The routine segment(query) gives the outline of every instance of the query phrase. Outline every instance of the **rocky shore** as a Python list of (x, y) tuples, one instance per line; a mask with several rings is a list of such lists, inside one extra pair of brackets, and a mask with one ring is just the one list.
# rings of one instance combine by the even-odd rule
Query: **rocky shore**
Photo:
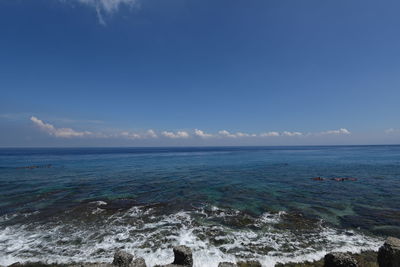
[[(325, 255), (324, 259), (312, 262), (294, 263), (278, 263), (274, 267), (400, 267), (400, 239), (389, 237), (381, 247), (378, 252), (367, 251), (357, 254), (334, 252)], [(21, 263), (17, 262), (7, 267), (147, 267), (145, 260), (122, 250), (115, 252), (112, 263), (84, 263), (62, 264), (48, 264), (40, 262), (31, 262)], [(157, 265), (153, 267), (193, 267), (193, 257), (191, 249), (186, 246), (177, 246), (173, 248), (174, 256), (174, 262), (163, 265)], [(235, 263), (231, 262), (220, 262), (217, 267), (262, 267), (261, 263), (257, 261), (252, 260), (250, 261), (240, 261)]]

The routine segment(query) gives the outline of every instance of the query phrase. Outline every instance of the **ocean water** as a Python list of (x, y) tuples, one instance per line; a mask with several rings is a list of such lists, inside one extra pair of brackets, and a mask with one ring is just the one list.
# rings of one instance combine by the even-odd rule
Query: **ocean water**
[[(400, 146), (346, 146), (312, 147), (137, 148), (98, 148), (0, 149), (0, 265), (7, 265), (17, 261), (78, 262), (110, 261), (115, 250), (121, 248), (144, 258), (149, 266), (170, 263), (173, 259), (172, 246), (182, 244), (193, 248), (195, 266), (217, 266), (220, 261), (257, 259), (265, 266), (273, 266), (277, 262), (291, 262), (319, 259), (328, 251), (347, 251), (376, 250), (387, 235), (400, 236)], [(356, 180), (334, 181), (337, 177), (356, 178)], [(314, 176), (326, 178), (322, 181), (313, 180)], [(42, 168), (20, 168), (38, 165)]]

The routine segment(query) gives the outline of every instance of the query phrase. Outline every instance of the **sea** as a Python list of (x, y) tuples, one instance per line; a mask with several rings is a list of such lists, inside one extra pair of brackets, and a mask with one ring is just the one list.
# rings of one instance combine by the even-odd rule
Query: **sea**
[(400, 146), (379, 146), (208, 147), (125, 148), (0, 148), (0, 265), (7, 265), (15, 262), (42, 261), (49, 263), (96, 262), (111, 262), (115, 250), (122, 249), (145, 259), (148, 266), (171, 263), (173, 259), (173, 246), (187, 245), (193, 250), (194, 266), (217, 266), (219, 262), (257, 259), (264, 266), (273, 266), (277, 263), (309, 261), (321, 259), (327, 252), (336, 251), (359, 252), (365, 250), (377, 250), (387, 236), (400, 237)]

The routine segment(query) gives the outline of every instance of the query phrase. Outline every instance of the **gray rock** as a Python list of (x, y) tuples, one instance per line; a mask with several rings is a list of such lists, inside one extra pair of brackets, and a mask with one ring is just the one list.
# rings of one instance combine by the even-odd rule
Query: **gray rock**
[(192, 252), (190, 248), (186, 246), (177, 246), (173, 248), (174, 256), (174, 261), (172, 264), (190, 267), (194, 266), (193, 265), (193, 261)]
[(113, 265), (115, 265), (121, 267), (129, 267), (133, 259), (133, 255), (123, 251), (119, 250), (114, 255)]
[(380, 247), (378, 254), (378, 262), (380, 267), (399, 267), (400, 265), (400, 239), (392, 237), (388, 237), (383, 246)]
[(116, 267), (112, 265), (113, 264), (107, 263), (81, 263), (83, 264), (79, 264), (69, 265), (69, 267)]
[(135, 258), (137, 259), (133, 260), (130, 266), (131, 267), (147, 267), (144, 259), (142, 258)]
[(229, 262), (220, 262), (218, 266), (219, 267), (237, 267), (237, 265), (233, 263)]
[(261, 267), (261, 263), (257, 261), (253, 260), (249, 260), (251, 261), (239, 261), (237, 264), (238, 267)]
[(324, 267), (357, 267), (359, 266), (357, 262), (351, 255), (344, 253), (330, 253), (325, 255), (324, 262)]

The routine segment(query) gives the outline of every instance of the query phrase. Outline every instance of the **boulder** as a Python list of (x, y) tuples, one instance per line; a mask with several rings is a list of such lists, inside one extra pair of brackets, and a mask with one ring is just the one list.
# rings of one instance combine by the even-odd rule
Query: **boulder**
[(330, 253), (325, 255), (324, 260), (324, 267), (357, 267), (359, 266), (356, 260), (350, 255), (346, 253)]
[(378, 256), (378, 262), (380, 267), (396, 267), (400, 266), (400, 239), (392, 237), (389, 237), (385, 242), (379, 249)]
[(119, 250), (114, 255), (113, 265), (115, 265), (121, 267), (129, 267), (133, 259), (133, 255), (129, 253)]
[(237, 265), (233, 263), (229, 262), (220, 262), (218, 265), (218, 267), (237, 267)]
[(177, 246), (173, 248), (174, 256), (174, 262), (171, 264), (184, 266), (191, 267), (193, 266), (193, 259), (192, 252), (190, 248), (186, 246)]

